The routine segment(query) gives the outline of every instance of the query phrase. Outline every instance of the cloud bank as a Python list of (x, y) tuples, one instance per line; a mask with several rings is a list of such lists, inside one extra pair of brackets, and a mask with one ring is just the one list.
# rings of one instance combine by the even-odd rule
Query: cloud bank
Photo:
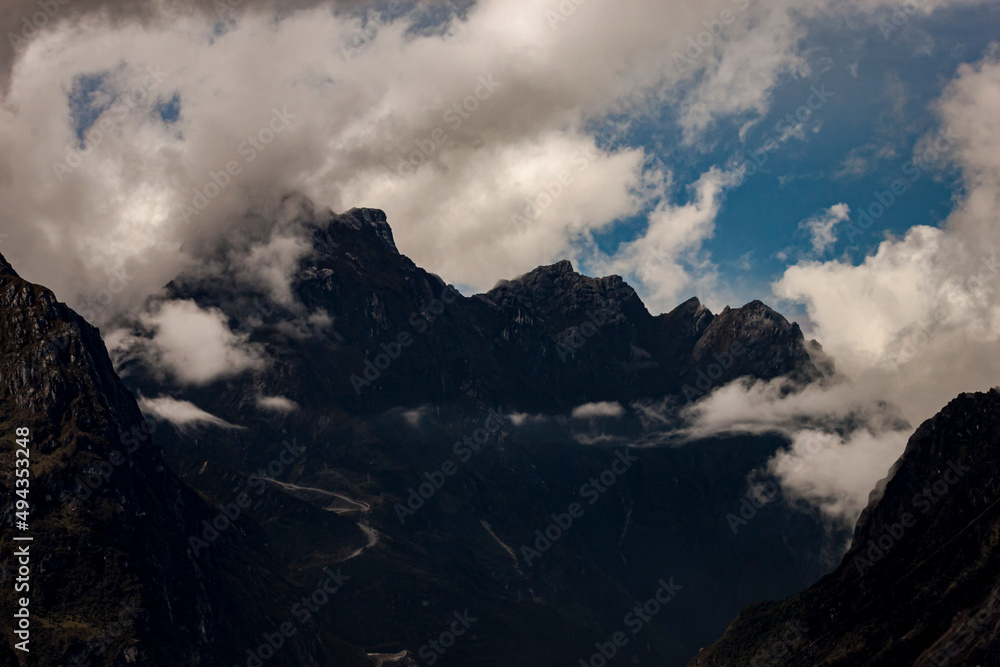
[[(483, 0), (477, 3), (391, 3), (380, 12), (359, 3), (287, 2), (244, 3), (220, 16), (214, 3), (205, 1), (133, 3), (82, 0), (61, 4), (52, 19), (0, 59), (8, 74), (0, 125), (0, 206), (4, 213), (4, 251), (28, 278), (45, 283), (80, 309), (107, 289), (113, 267), (132, 278), (90, 313), (99, 322), (133, 308), (192, 262), (192, 247), (225, 234), (248, 209), (296, 190), (334, 211), (365, 205), (386, 209), (402, 252), (452, 283), (485, 290), (497, 281), (565, 257), (617, 269), (637, 259), (652, 269), (635, 277), (658, 307), (668, 308), (677, 293), (711, 285), (712, 267), (700, 244), (712, 235), (723, 174), (709, 170), (697, 184), (674, 183), (671, 167), (620, 141), (631, 120), (665, 105), (678, 109), (686, 140), (693, 143), (720, 118), (766, 111), (778, 80), (808, 73), (801, 46), (807, 23), (891, 5), (870, 0), (824, 9), (802, 0), (763, 5), (742, 0), (671, 3), (643, 0), (623, 6), (538, 0)], [(593, 236), (634, 215), (648, 216), (650, 228), (612, 257), (594, 256)], [(37, 11), (36, 2), (6, 3), (0, 21), (12, 31)], [(698, 195), (691, 205), (668, 203), (691, 186)], [(448, 7), (439, 23), (427, 23), (430, 10)]]
[[(655, 310), (667, 310), (692, 291), (713, 304), (719, 288), (716, 267), (704, 248), (726, 196), (746, 176), (728, 163), (709, 167), (690, 182), (680, 182), (672, 165), (623, 140), (634, 121), (668, 108), (675, 116), (684, 150), (702, 151), (719, 120), (738, 118), (748, 128), (768, 111), (777, 83), (812, 73), (805, 40), (813, 27), (846, 22), (868, 26), (900, 8), (895, 0), (852, 0), (827, 6), (807, 0), (603, 3), (538, 0), (390, 3), (376, 11), (371, 4), (304, 0), (233, 4), (220, 15), (215, 0), (136, 2), (101, 0), (15, 0), (0, 7), (0, 212), (1, 251), (27, 279), (45, 284), (99, 325), (131, 312), (182, 270), (202, 266), (205, 247), (225, 246), (245, 228), (250, 210), (280, 218), (282, 197), (294, 191), (336, 211), (366, 205), (386, 209), (400, 250), (449, 282), (479, 290), (562, 257), (628, 276)], [(996, 123), (1000, 102), (1000, 66), (993, 54), (960, 70), (938, 104), (943, 133), (927, 138), (910, 167), (929, 180), (949, 159), (960, 170), (965, 189), (945, 227), (912, 227), (902, 238), (870, 239), (863, 220), (906, 190), (873, 193), (871, 205), (850, 213), (835, 207), (808, 225), (815, 256), (790, 267), (774, 285), (774, 295), (805, 307), (810, 327), (865, 401), (894, 401), (912, 423), (928, 416), (956, 393), (992, 385), (999, 370), (992, 354), (1000, 324), (995, 282), (1000, 164)], [(266, 364), (261, 351), (227, 327), (220, 314), (175, 301), (141, 317), (155, 332), (152, 353), (179, 383), (201, 384)], [(291, 220), (243, 248), (249, 279), (289, 309), (288, 271), (307, 249)], [(875, 249), (858, 267), (844, 260), (818, 261), (836, 232)], [(634, 235), (612, 251), (600, 252), (595, 239), (628, 219), (639, 219)], [(881, 468), (896, 440), (883, 447), (845, 433), (845, 445), (879, 453), (864, 465)], [(784, 475), (804, 495), (832, 493), (830, 483)], [(766, 388), (735, 387), (744, 394), (717, 397), (757, 405), (758, 394), (780, 406)], [(966, 0), (928, 0), (906, 16), (924, 15)], [(706, 403), (693, 428), (725, 428), (707, 410), (718, 403)], [(305, 322), (323, 327), (323, 313), (302, 314)], [(834, 411), (858, 411), (845, 396)], [(846, 497), (868, 482), (852, 482), (841, 490)], [(853, 512), (857, 503), (832, 504), (836, 512)]]
[[(903, 175), (884, 190), (873, 193), (872, 204), (841, 225), (844, 233), (864, 238), (867, 216), (880, 216), (896, 197), (906, 196), (905, 178), (930, 178), (953, 164), (960, 172), (964, 191), (942, 228), (915, 225), (899, 238), (869, 239), (874, 251), (858, 266), (842, 259), (827, 261), (806, 259), (789, 268), (773, 286), (776, 297), (804, 305), (811, 321), (806, 334), (820, 339), (844, 377), (794, 393), (783, 392), (779, 383), (735, 383), (721, 389), (688, 410), (688, 435), (706, 435), (724, 432), (782, 432), (793, 441), (791, 449), (772, 460), (768, 467), (794, 496), (815, 502), (835, 517), (852, 524), (867, 503), (869, 493), (900, 456), (912, 427), (931, 417), (959, 392), (988, 390), (1000, 380), (1000, 359), (995, 355), (1000, 334), (1000, 299), (997, 250), (1000, 245), (1000, 136), (995, 119), (1000, 117), (1000, 61), (994, 52), (978, 62), (961, 67), (936, 106), (942, 128), (922, 140)], [(829, 223), (847, 214), (831, 209), (826, 216), (808, 224), (824, 246)], [(837, 423), (854, 424), (852, 430), (834, 429)]]
[(140, 397), (139, 406), (143, 412), (157, 418), (171, 423), (183, 432), (188, 432), (198, 427), (205, 426), (210, 426), (223, 429), (242, 429), (242, 427), (232, 424), (201, 409), (192, 403), (168, 397), (148, 398)]

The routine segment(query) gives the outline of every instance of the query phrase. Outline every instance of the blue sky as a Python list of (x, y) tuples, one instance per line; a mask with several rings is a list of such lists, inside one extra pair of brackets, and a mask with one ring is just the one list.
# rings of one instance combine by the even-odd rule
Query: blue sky
[[(366, 2), (348, 13), (326, 0), (302, 0), (294, 12), (281, 0), (241, 3), (225, 18), (193, 6), (160, 19), (115, 0), (96, 0), (86, 26), (55, 21), (24, 44), (4, 67), (10, 82), (0, 112), (0, 222), (4, 255), (27, 279), (47, 285), (75, 308), (105, 300), (91, 315), (102, 328), (136, 315), (141, 304), (194, 261), (190, 250), (203, 242), (229, 242), (249, 217), (275, 221), (274, 234), (250, 252), (240, 272), (277, 302), (290, 298), (289, 282), (310, 246), (310, 233), (280, 201), (293, 190), (339, 212), (361, 205), (385, 210), (401, 253), (469, 294), (566, 257), (591, 276), (619, 273), (635, 286), (652, 313), (669, 311), (694, 294), (717, 309), (759, 298), (801, 324), (830, 354), (848, 382), (790, 395), (778, 384), (726, 387), (707, 404), (701, 418), (709, 431), (749, 417), (756, 428), (785, 429), (799, 442), (801, 424), (870, 413), (871, 406), (893, 403), (916, 425), (960, 392), (990, 388), (1000, 379), (1000, 221), (1000, 21), (996, 0), (918, 0), (912, 13), (898, 0), (698, 0), (631, 0), (619, 4), (594, 0), (409, 0), (387, 15)], [(878, 434), (877, 423), (869, 437), (843, 442), (831, 435), (828, 457), (811, 458), (796, 488), (863, 502), (902, 449), (898, 433)], [(944, 125), (954, 134), (945, 158), (908, 178), (915, 150)], [(860, 236), (853, 231), (896, 180), (907, 190)], [(674, 55), (707, 35), (710, 47), (679, 73)], [(735, 188), (745, 156), (769, 146), (766, 163)], [(793, 127), (784, 121), (812, 98), (816, 108)], [(84, 151), (86, 127), (113, 127)], [(714, 40), (704, 26), (739, 14)], [(225, 344), (239, 344), (238, 334), (222, 331)], [(815, 89), (833, 93), (818, 107)], [(907, 20), (883, 36), (895, 17)]]
[[(716, 309), (760, 298), (805, 323), (810, 317), (806, 300), (781, 300), (771, 289), (789, 268), (808, 260), (860, 264), (888, 237), (921, 225), (939, 226), (962, 196), (961, 173), (941, 158), (864, 233), (845, 232), (905, 168), (918, 144), (941, 126), (935, 107), (962, 64), (981, 61), (998, 35), (1000, 3), (951, 0), (909, 15), (890, 0), (861, 0), (824, 11), (799, 0), (772, 7), (733, 0), (715, 0), (683, 27), (673, 24), (678, 7), (650, 5), (617, 12), (586, 1), (558, 16), (565, 4), (538, 0), (461, 2), (382, 4), (353, 13), (289, 14), (263, 27), (236, 11), (210, 20), (202, 35), (188, 32), (170, 81), (150, 94), (117, 130), (115, 149), (142, 150), (130, 138), (145, 137), (182, 161), (170, 167), (184, 203), (263, 121), (273, 105), (300, 98), (309, 119), (300, 130), (298, 156), (260, 162), (255, 184), (244, 179), (216, 210), (230, 219), (262, 190), (301, 189), (319, 203), (341, 211), (356, 205), (385, 208), (403, 253), (470, 294), (535, 267), (569, 257), (587, 274), (623, 273), (656, 313), (697, 295)], [(84, 132), (133, 89), (144, 65), (126, 48), (108, 51), (105, 67), (86, 65), (63, 86), (72, 131), (82, 149)], [(682, 209), (698, 204), (697, 185), (713, 170), (730, 174), (755, 154), (767, 160), (738, 186), (725, 185), (710, 218), (677, 235), (662, 227), (685, 226)], [(598, 157), (524, 235), (507, 223), (596, 140)], [(679, 72), (677, 57), (721, 7), (735, 12), (737, 20)], [(440, 116), (496, 72), (506, 85), (454, 128)], [(832, 227), (834, 242), (818, 254), (802, 222), (836, 206), (849, 206), (850, 218)], [(407, 174), (386, 174), (441, 129), (447, 138)], [(629, 196), (657, 164), (670, 179), (663, 198)], [(222, 55), (245, 47), (246, 72), (235, 76), (211, 63)], [(643, 29), (632, 45), (615, 33)], [(177, 216), (169, 213), (154, 224), (169, 229)], [(694, 128), (691, 109), (701, 104), (700, 115)], [(653, 262), (652, 272), (628, 274)], [(656, 215), (668, 218), (654, 234)], [(221, 104), (237, 122), (222, 119)], [(178, 31), (157, 38), (183, 39)], [(221, 217), (208, 225), (224, 230)], [(727, 82), (727, 68), (740, 70)], [(658, 22), (669, 34), (661, 41)]]
[[(769, 137), (777, 136), (776, 124), (805, 103), (815, 85), (834, 93), (806, 122), (801, 138), (793, 137), (772, 154), (759, 172), (728, 193), (716, 221), (715, 235), (704, 244), (718, 266), (719, 277), (733, 296), (746, 301), (758, 298), (774, 303), (770, 286), (788, 267), (812, 251), (808, 233), (798, 223), (839, 202), (850, 205), (851, 221), (899, 176), (904, 164), (912, 159), (918, 139), (941, 128), (933, 106), (961, 64), (978, 60), (1000, 36), (1000, 3), (941, 9), (931, 17), (912, 17), (902, 26), (884, 33), (877, 23), (859, 29), (846, 25), (817, 24), (810, 26), (807, 55), (811, 73), (801, 77), (784, 77), (774, 89), (769, 111), (764, 115), (750, 114), (722, 119), (694, 144), (684, 145), (675, 107), (665, 106), (657, 118), (641, 118), (620, 144), (641, 147), (670, 164), (678, 183), (692, 183), (713, 165), (723, 165), (735, 155), (759, 149)], [(942, 159), (861, 236), (852, 244), (844, 234), (820, 259), (842, 258), (857, 264), (887, 235), (901, 235), (914, 224), (939, 226), (947, 217), (962, 186), (954, 170)], [(637, 216), (598, 236), (600, 248), (612, 254), (622, 241), (630, 241), (643, 226), (643, 216)], [(688, 201), (691, 193), (682, 187), (671, 195), (677, 205)], [(784, 310), (801, 315), (795, 304), (781, 303)], [(756, 121), (740, 140), (740, 128), (749, 121)]]

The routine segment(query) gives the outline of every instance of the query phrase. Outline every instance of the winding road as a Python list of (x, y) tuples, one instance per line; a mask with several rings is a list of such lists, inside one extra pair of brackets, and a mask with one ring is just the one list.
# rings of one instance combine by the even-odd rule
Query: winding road
[(296, 491), (304, 493), (316, 493), (331, 497), (343, 502), (348, 503), (350, 507), (339, 506), (335, 503), (322, 509), (333, 512), (339, 515), (361, 513), (361, 520), (356, 524), (367, 538), (367, 544), (353, 552), (345, 558), (341, 559), (338, 563), (347, 561), (359, 556), (376, 546), (381, 541), (381, 534), (370, 526), (368, 516), (371, 510), (371, 505), (363, 501), (353, 499), (339, 493), (313, 487), (307, 487), (280, 481), (267, 477), (258, 477), (287, 491)]

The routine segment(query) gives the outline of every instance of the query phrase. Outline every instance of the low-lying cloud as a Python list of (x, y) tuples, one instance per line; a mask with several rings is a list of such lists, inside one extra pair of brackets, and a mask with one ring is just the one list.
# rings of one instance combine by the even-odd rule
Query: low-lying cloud
[[(788, 392), (779, 380), (771, 383), (739, 381), (718, 390), (685, 411), (688, 424), (683, 431), (689, 438), (727, 432), (779, 432), (791, 438), (791, 448), (770, 462), (767, 469), (778, 476), (791, 496), (810, 501), (851, 524), (868, 501), (868, 494), (902, 453), (908, 434), (961, 392), (988, 390), (1000, 379), (1000, 358), (995, 354), (1000, 337), (1000, 266), (996, 252), (1000, 246), (1000, 140), (995, 120), (1000, 114), (1000, 59), (991, 54), (978, 63), (962, 67), (936, 106), (943, 127), (916, 146), (915, 160), (925, 160), (923, 169), (938, 171), (953, 163), (960, 171), (965, 190), (943, 227), (913, 226), (901, 238), (873, 239), (874, 252), (858, 265), (839, 259), (824, 262), (808, 258), (789, 268), (773, 286), (777, 297), (804, 305), (809, 317), (806, 334), (820, 340), (842, 374), (841, 379)], [(863, 215), (877, 212), (879, 207), (869, 207), (844, 224), (844, 233), (863, 231)], [(891, 188), (875, 197), (884, 211), (893, 196)]]
[(240, 429), (245, 428), (230, 423), (203, 410), (190, 402), (167, 397), (150, 398), (140, 397), (139, 406), (143, 412), (161, 420), (169, 422), (183, 432), (189, 432), (199, 427), (207, 426), (224, 429)]
[(578, 419), (605, 418), (618, 418), (624, 415), (625, 410), (622, 405), (616, 402), (598, 402), (584, 404), (576, 407), (572, 410), (571, 417)]
[(267, 363), (261, 346), (248, 342), (247, 334), (237, 334), (228, 327), (226, 315), (216, 309), (203, 309), (191, 300), (174, 300), (160, 303), (152, 311), (142, 314), (140, 321), (150, 332), (150, 337), (137, 337), (121, 332), (109, 337), (109, 347), (116, 356), (140, 354), (154, 368), (167, 374), (174, 382), (190, 385), (202, 385), (264, 367)]

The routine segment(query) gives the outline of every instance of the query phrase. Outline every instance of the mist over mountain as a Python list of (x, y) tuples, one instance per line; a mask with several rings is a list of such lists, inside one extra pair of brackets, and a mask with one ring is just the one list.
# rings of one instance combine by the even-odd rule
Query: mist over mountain
[(786, 665), (995, 665), (998, 659), (994, 416), (1000, 370), (1000, 130), (1000, 3), (984, 0), (705, 1), (463, 0), (5, 0), (0, 7), (0, 478), (0, 667), (344, 665), (362, 667)]
[[(30, 519), (32, 563), (30, 585), (16, 593), (13, 583), (24, 557), (12, 555), (26, 544), (14, 542), (15, 532), (5, 530), (0, 538), (4, 553), (2, 604), (12, 615), (19, 599), (30, 598), (36, 627), (27, 656), (14, 651), (15, 635), (5, 631), (0, 656), (3, 665), (228, 664), (281, 624), (295, 600), (297, 577), (278, 568), (253, 526), (228, 531), (219, 537), (213, 551), (198, 558), (190, 547), (187, 536), (216, 521), (218, 509), (171, 473), (162, 456), (156, 422), (143, 418), (132, 394), (119, 382), (98, 331), (57, 299), (49, 290), (21, 279), (4, 259), (0, 258), (0, 370), (0, 399), (4, 426), (30, 429), (33, 470)], [(349, 647), (320, 625), (311, 632), (288, 638), (286, 650), (272, 664), (370, 664), (362, 651)], [(9, 493), (22, 486), (5, 474), (0, 490)], [(14, 504), (4, 510), (4, 526), (13, 523)], [(4, 440), (4, 455), (13, 458), (15, 443)]]
[(1000, 506), (997, 483), (1000, 394), (995, 388), (986, 393), (962, 394), (915, 431), (880, 497), (875, 497), (856, 525), (852, 545), (838, 568), (801, 594), (781, 601), (751, 605), (736, 618), (723, 637), (692, 660), (691, 665), (763, 664), (812, 665), (904, 664), (908, 665), (996, 665), (1000, 651), (1000, 580), (997, 575), (997, 547)]
[(474, 632), (438, 658), (441, 664), (468, 664), (484, 654), (501, 661), (540, 665), (591, 657), (598, 637), (618, 633), (631, 609), (655, 595), (661, 579), (677, 586), (674, 596), (614, 663), (681, 664), (720, 632), (743, 604), (800, 590), (828, 570), (842, 551), (847, 532), (817, 510), (784, 503), (765, 466), (788, 442), (779, 435), (716, 437), (682, 445), (679, 410), (688, 402), (735, 377), (784, 378), (801, 386), (833, 376), (816, 343), (805, 341), (799, 328), (759, 301), (714, 315), (693, 299), (664, 315), (652, 316), (621, 277), (587, 278), (564, 261), (500, 283), (488, 293), (467, 297), (398, 253), (384, 214), (367, 208), (336, 215), (294, 195), (283, 200), (277, 224), (248, 216), (242, 235), (221, 246), (198, 248), (204, 260), (172, 281), (128, 328), (111, 331), (120, 371), (148, 415), (158, 421), (157, 440), (180, 478), (223, 506), (247, 492), (265, 491), (273, 501), (238, 518), (260, 532), (288, 571), (319, 572), (340, 562), (353, 579), (325, 613), (344, 639), (373, 653), (404, 652), (427, 659), (428, 641), (455, 610), (477, 617)]
[[(621, 277), (588, 278), (563, 261), (501, 283), (469, 298), (399, 254), (384, 212), (366, 208), (335, 214), (293, 194), (270, 209), (274, 217), (250, 213), (229, 242), (192, 248), (200, 260), (107, 334), (118, 366), (115, 372), (98, 332), (44, 289), (25, 282), (3, 260), (5, 415), (34, 425), (44, 464), (36, 482), (47, 498), (33, 512), (38, 534), (76, 555), (65, 578), (50, 578), (37, 594), (36, 615), (63, 628), (32, 664), (205, 663), (269, 664), (468, 665), (487, 657), (501, 664), (688, 664), (752, 664), (763, 659), (834, 665), (890, 659), (932, 665), (942, 651), (987, 658), (997, 634), (969, 624), (990, 611), (988, 562), (968, 558), (974, 543), (988, 559), (989, 492), (976, 480), (990, 476), (988, 396), (963, 396), (919, 429), (853, 529), (787, 487), (774, 465), (793, 444), (781, 429), (707, 436), (690, 431), (691, 409), (734, 381), (780, 383), (791, 396), (844, 382), (818, 344), (761, 301), (713, 314), (695, 298), (655, 317)], [(886, 407), (821, 424), (835, 434), (905, 424)], [(935, 571), (934, 582), (907, 576), (922, 566)], [(130, 612), (107, 632), (125, 598)], [(935, 606), (925, 602), (949, 587), (955, 591)], [(886, 617), (885, 596), (899, 601)], [(956, 534), (954, 516), (970, 519)], [(89, 550), (105, 564), (78, 558)]]

